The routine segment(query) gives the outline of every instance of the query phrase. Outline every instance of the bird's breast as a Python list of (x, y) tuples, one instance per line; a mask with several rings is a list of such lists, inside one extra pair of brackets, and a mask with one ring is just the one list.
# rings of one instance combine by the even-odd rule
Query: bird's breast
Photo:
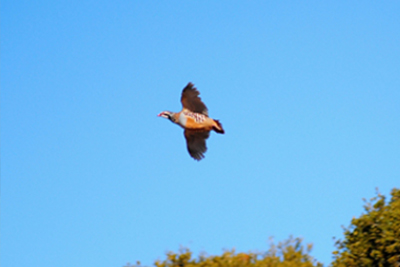
[(184, 128), (185, 128), (187, 123), (187, 119), (184, 113), (185, 112), (181, 112), (179, 115), (178, 120), (178, 124)]

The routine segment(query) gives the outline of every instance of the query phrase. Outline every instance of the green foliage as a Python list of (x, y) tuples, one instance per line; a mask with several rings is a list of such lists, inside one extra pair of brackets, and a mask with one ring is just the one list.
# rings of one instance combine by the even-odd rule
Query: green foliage
[[(335, 243), (337, 250), (333, 252), (334, 260), (330, 267), (400, 267), (400, 189), (394, 188), (391, 193), (391, 199), (387, 203), (385, 197), (377, 192), (377, 196), (365, 202), (364, 208), (366, 213), (357, 218), (353, 218), (349, 227), (344, 229), (344, 240), (339, 240)], [(267, 252), (259, 253), (254, 252), (250, 253), (236, 253), (235, 250), (225, 251), (222, 255), (216, 256), (210, 256), (203, 254), (196, 258), (193, 257), (192, 252), (188, 249), (181, 249), (178, 253), (172, 252), (167, 253), (165, 260), (154, 262), (155, 267), (322, 267), (323, 265), (315, 260), (309, 254), (313, 246), (308, 244), (305, 248), (300, 238), (294, 238), (290, 237), (287, 241), (281, 242), (276, 246), (272, 241)], [(126, 266), (132, 266), (141, 267), (140, 262), (135, 265), (126, 264)]]
[(200, 255), (197, 259), (193, 257), (192, 252), (188, 249), (182, 249), (177, 253), (171, 252), (167, 253), (167, 258), (162, 261), (155, 261), (155, 267), (322, 267), (322, 265), (314, 260), (309, 254), (312, 248), (312, 245), (308, 245), (305, 249), (300, 238), (289, 238), (288, 240), (277, 245), (271, 243), (270, 248), (266, 253), (236, 253), (235, 250), (225, 251), (221, 256), (214, 256)]
[(366, 214), (361, 215), (360, 218), (353, 218), (349, 227), (344, 229), (344, 240), (338, 240), (336, 243), (337, 250), (333, 252), (335, 258), (331, 267), (400, 267), (400, 190), (395, 188), (391, 193), (391, 200), (386, 204), (385, 197), (379, 193), (363, 206)]

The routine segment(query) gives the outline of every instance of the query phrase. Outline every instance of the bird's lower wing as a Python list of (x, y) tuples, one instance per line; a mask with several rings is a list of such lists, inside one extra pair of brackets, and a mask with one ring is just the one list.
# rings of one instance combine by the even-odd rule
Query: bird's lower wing
[(197, 160), (202, 160), (200, 159), (204, 158), (204, 153), (205, 153), (207, 149), (206, 145), (206, 141), (209, 137), (210, 133), (209, 131), (198, 131), (185, 129), (184, 133), (187, 144), (187, 147), (188, 151), (191, 156), (192, 157)]

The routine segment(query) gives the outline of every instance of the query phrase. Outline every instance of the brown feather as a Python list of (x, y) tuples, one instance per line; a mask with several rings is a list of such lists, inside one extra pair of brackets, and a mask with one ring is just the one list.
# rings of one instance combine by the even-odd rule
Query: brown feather
[(188, 152), (189, 152), (190, 156), (197, 160), (202, 160), (200, 159), (204, 158), (204, 154), (207, 150), (206, 143), (206, 139), (208, 139), (211, 132), (207, 131), (198, 131), (185, 129), (184, 134), (186, 139)]
[(206, 106), (201, 100), (199, 96), (199, 92), (194, 86), (192, 83), (188, 83), (188, 85), (183, 89), (182, 93), (181, 100), (183, 107), (191, 111), (196, 113), (200, 113), (205, 115), (208, 116), (208, 110)]

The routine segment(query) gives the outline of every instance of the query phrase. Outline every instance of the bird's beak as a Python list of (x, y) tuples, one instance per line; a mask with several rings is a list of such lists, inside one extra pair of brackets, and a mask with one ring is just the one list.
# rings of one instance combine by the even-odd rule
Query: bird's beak
[(162, 112), (156, 116), (158, 116), (158, 117), (162, 116), (163, 112)]

